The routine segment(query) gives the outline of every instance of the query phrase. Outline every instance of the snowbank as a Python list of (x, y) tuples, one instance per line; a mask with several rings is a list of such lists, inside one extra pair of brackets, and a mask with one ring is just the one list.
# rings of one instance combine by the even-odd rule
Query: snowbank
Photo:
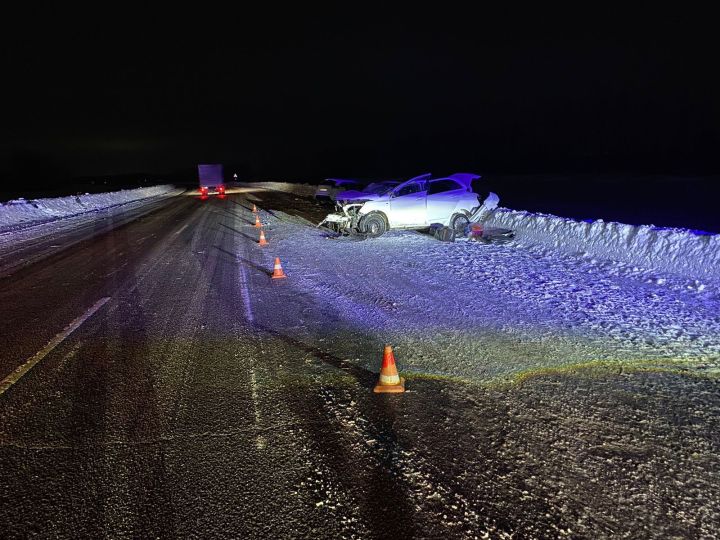
[(592, 222), (579, 222), (571, 219), (500, 208), (486, 221), (490, 225), (513, 229), (520, 244), (538, 244), (564, 252), (620, 261), (648, 269), (665, 271), (696, 279), (707, 278), (720, 280), (720, 235), (701, 234), (685, 229), (660, 228), (650, 225), (637, 226), (599, 220)]
[(112, 192), (53, 198), (35, 199), (28, 200), (24, 199), (12, 200), (5, 203), (0, 203), (0, 230), (11, 230), (94, 211), (153, 197), (172, 195), (179, 193), (178, 189), (171, 185), (156, 186)]
[[(569, 254), (582, 254), (592, 258), (619, 261), (646, 269), (669, 272), (695, 279), (711, 279), (720, 280), (720, 235), (701, 234), (685, 229), (660, 228), (652, 225), (637, 226), (599, 220), (592, 222), (583, 222), (555, 216), (500, 208), (486, 221), (489, 225), (513, 229), (516, 233), (518, 243), (527, 245), (534, 244), (551, 248)], [(280, 182), (254, 182), (241, 185), (287, 192), (302, 196), (313, 196), (317, 186), (306, 184), (296, 184)]]

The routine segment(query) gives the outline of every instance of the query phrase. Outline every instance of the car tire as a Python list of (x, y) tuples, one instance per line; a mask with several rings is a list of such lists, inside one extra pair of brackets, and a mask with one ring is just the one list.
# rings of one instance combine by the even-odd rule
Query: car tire
[(449, 224), (450, 228), (454, 230), (456, 234), (464, 235), (465, 228), (469, 223), (469, 219), (467, 215), (463, 213), (459, 213), (452, 216)]
[(368, 237), (373, 238), (379, 237), (387, 231), (387, 224), (383, 216), (378, 213), (370, 213), (363, 217), (360, 223), (360, 231), (368, 236)]

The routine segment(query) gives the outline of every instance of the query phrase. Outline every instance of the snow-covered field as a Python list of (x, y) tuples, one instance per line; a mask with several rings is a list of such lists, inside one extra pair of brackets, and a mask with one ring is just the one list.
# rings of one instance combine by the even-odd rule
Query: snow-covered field
[[(580, 221), (552, 215), (499, 208), (487, 220), (487, 225), (512, 229), (516, 232), (517, 245), (540, 248), (545, 247), (551, 250), (601, 261), (617, 261), (648, 270), (655, 270), (696, 279), (720, 280), (720, 234), (710, 234), (685, 229), (656, 227), (652, 225), (632, 225), (601, 220), (589, 221)], [(240, 184), (247, 187), (270, 189), (303, 196), (314, 196), (316, 186), (269, 181)]]
[(487, 224), (514, 229), (521, 245), (543, 245), (558, 251), (598, 259), (620, 261), (647, 269), (654, 269), (700, 279), (720, 279), (720, 235), (705, 234), (685, 229), (655, 227), (651, 225), (637, 226), (600, 220), (585, 222), (549, 215), (515, 211), (502, 208), (493, 214)]
[(178, 189), (171, 185), (160, 185), (156, 186), (111, 192), (52, 198), (32, 199), (21, 199), (13, 200), (0, 204), (0, 232), (22, 228), (29, 226), (100, 210), (128, 203), (177, 193)]
[[(333, 347), (368, 369), (377, 370), (377, 350), (359, 357), (357, 344), (361, 334), (372, 336), (377, 341), (395, 344), (404, 371), (455, 376), (486, 382), (513, 379), (527, 372), (592, 363), (616, 364), (618, 368), (637, 367), (688, 370), (698, 373), (717, 373), (720, 368), (720, 287), (714, 267), (702, 279), (658, 268), (657, 260), (638, 252), (639, 259), (653, 262), (655, 268), (646, 268), (614, 258), (613, 233), (606, 238), (609, 248), (603, 251), (602, 225), (590, 226), (594, 242), (583, 249), (581, 233), (571, 225), (557, 232), (578, 247), (559, 249), (548, 240), (537, 241), (519, 225), (518, 241), (503, 245), (485, 245), (467, 242), (447, 244), (417, 232), (393, 232), (374, 240), (335, 238), (296, 217), (276, 212), (262, 212), (272, 247), (266, 249), (268, 268), (274, 256), (279, 255), (291, 280), (327, 312), (335, 314), (337, 325)], [(296, 335), (305, 334), (309, 343), (315, 340), (312, 321), (286, 320), (283, 324)], [(717, 237), (705, 236), (709, 241), (701, 249), (705, 261), (718, 260)], [(669, 249), (670, 256), (677, 256), (684, 240), (696, 242), (690, 232), (672, 231), (678, 249)], [(651, 238), (649, 247), (659, 241)]]
[(317, 190), (318, 185), (296, 183), (292, 183), (273, 181), (264, 181), (260, 182), (243, 182), (238, 184), (243, 187), (267, 189), (309, 197), (314, 196)]

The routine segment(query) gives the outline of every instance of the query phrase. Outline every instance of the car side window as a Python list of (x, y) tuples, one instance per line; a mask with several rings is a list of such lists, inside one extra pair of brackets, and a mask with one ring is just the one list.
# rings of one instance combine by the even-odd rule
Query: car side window
[(459, 184), (453, 180), (446, 179), (435, 181), (430, 183), (428, 191), (428, 195), (430, 195), (455, 190), (464, 189), (462, 185)]
[(398, 197), (407, 195), (419, 192), (422, 190), (420, 184), (416, 182), (409, 184), (400, 189), (395, 191), (395, 196)]

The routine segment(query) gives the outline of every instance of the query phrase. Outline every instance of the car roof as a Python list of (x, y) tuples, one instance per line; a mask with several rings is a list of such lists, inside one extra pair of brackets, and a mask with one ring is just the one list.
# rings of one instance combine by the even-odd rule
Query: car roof
[(427, 173), (412, 178), (408, 180), (407, 181), (407, 182), (418, 181), (422, 181), (430, 179), (432, 175), (431, 173)]
[(482, 178), (480, 177), (482, 176), (472, 173), (455, 173), (449, 176), (449, 178), (452, 178), (461, 181), (469, 180), (470, 181), (478, 179)]
[(481, 176), (473, 173), (455, 173), (449, 176), (432, 179), (432, 173), (427, 173), (412, 178), (400, 184), (401, 186), (416, 181), (432, 181), (430, 182), (441, 180), (451, 179), (459, 183), (469, 191), (472, 191), (472, 181), (482, 178)]
[(481, 176), (476, 174), (470, 173), (455, 173), (443, 178), (433, 179), (436, 180), (451, 179), (456, 181), (462, 185), (468, 190), (471, 191), (472, 189), (472, 181), (476, 180), (481, 178)]

